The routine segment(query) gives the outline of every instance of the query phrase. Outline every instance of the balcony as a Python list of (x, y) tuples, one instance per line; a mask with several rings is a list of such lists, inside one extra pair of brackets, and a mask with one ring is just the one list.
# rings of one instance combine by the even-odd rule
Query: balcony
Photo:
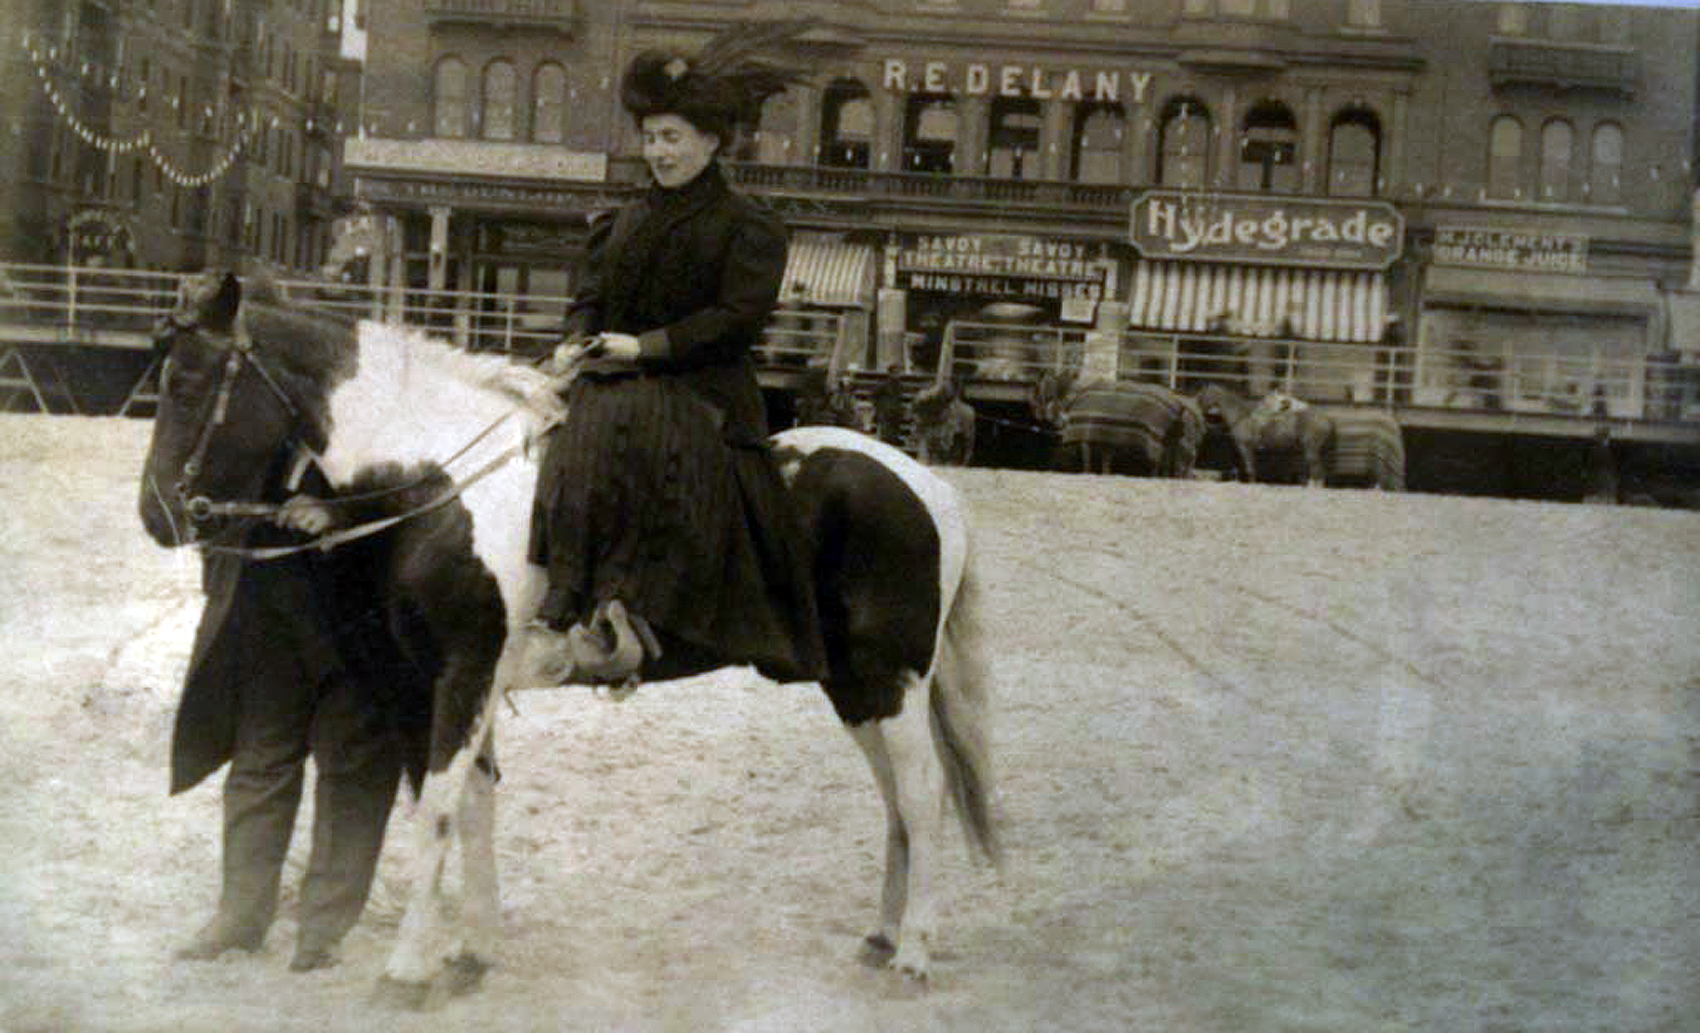
[(579, 28), (580, 13), (577, 0), (425, 0), (424, 8), (427, 20), (432, 26), (454, 24), (505, 27), (550, 31), (569, 37)]
[(1493, 88), (1528, 86), (1568, 91), (1577, 90), (1597, 91), (1633, 97), (1639, 74), (1639, 54), (1633, 48), (1577, 43), (1496, 39), (1490, 43), (1489, 68)]

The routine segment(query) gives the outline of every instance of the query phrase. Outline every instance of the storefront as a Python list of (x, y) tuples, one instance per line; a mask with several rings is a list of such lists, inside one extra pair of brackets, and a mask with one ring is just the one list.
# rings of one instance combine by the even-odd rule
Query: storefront
[(1056, 336), (1043, 328), (1093, 326), (1103, 302), (1116, 297), (1121, 266), (1108, 243), (1008, 233), (902, 234), (885, 251), (884, 288), (880, 295), (882, 361), (921, 371), (935, 370), (944, 336), (955, 326), (972, 342), (952, 351), (966, 372), (998, 379), (1019, 379), (1044, 361), (1048, 343)]
[(1403, 250), (1404, 222), (1399, 212), (1386, 202), (1331, 200), (1154, 189), (1143, 194), (1132, 205), (1131, 241), (1140, 254), (1130, 276), (1127, 323), (1135, 344), (1123, 358), (1142, 374), (1168, 371), (1179, 380), (1223, 379), (1252, 395), (1280, 385), (1314, 400), (1368, 401), (1385, 358), (1378, 349), (1395, 314), (1386, 271)]
[(1642, 418), (1647, 415), (1649, 396), (1648, 359), (1665, 350), (1669, 324), (1662, 295), (1652, 279), (1592, 274), (1589, 239), (1580, 235), (1447, 225), (1437, 227), (1432, 262), (1424, 275), (1415, 404), (1455, 408), (1501, 409), (1514, 412)]

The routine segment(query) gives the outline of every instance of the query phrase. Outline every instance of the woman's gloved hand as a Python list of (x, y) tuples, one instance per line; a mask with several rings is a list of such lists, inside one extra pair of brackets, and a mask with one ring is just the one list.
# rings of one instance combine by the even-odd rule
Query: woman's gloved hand
[(329, 503), (308, 494), (297, 494), (286, 501), (273, 518), (280, 526), (309, 535), (319, 535), (330, 529), (337, 522)]

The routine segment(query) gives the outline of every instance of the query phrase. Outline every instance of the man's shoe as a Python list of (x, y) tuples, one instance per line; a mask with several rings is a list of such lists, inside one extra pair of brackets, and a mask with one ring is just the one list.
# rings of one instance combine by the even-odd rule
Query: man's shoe
[(212, 960), (233, 949), (252, 953), (260, 950), (266, 931), (247, 928), (220, 917), (215, 917), (199, 930), (189, 942), (175, 952), (177, 960)]
[(289, 966), (291, 972), (302, 973), (332, 967), (338, 963), (332, 944), (311, 944), (303, 941), (298, 946)]

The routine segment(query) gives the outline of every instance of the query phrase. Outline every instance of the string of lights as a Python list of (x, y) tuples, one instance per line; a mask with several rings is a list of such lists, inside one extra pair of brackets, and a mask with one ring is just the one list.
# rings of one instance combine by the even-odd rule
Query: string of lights
[[(236, 137), (207, 168), (199, 172), (190, 172), (159, 147), (149, 127), (128, 138), (114, 136), (89, 125), (80, 115), (53, 76), (61, 54), (55, 46), (42, 46), (32, 37), (26, 35), (23, 41), (38, 80), (56, 115), (69, 130), (86, 144), (110, 154), (144, 153), (168, 180), (180, 187), (193, 189), (209, 185), (227, 174), (251, 142), (254, 133), (268, 124), (263, 116), (240, 110), (235, 117)], [(82, 80), (101, 71), (83, 61), (77, 71)], [(103, 76), (115, 92), (121, 80), (117, 72)], [(138, 101), (146, 98), (147, 84), (142, 83), (136, 95)], [(279, 123), (277, 116), (269, 116), (269, 128), (275, 129)], [(170, 102), (173, 109), (178, 109), (183, 101), (174, 97)], [(214, 113), (209, 105), (203, 112), (209, 120)]]

